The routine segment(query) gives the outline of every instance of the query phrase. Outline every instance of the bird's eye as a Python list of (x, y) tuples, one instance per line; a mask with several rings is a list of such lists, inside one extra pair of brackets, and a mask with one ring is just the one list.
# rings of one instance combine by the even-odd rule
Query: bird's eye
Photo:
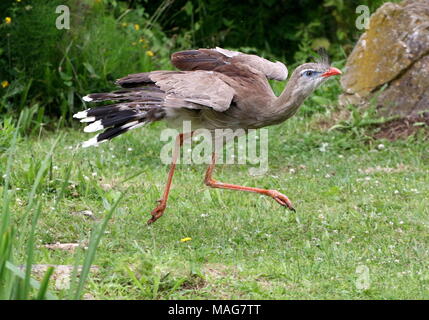
[(313, 71), (306, 71), (305, 74), (307, 77), (311, 77), (314, 73)]

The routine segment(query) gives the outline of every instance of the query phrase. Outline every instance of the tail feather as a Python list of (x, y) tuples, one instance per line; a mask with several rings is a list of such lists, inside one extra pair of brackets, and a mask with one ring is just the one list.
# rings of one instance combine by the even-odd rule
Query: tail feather
[(168, 73), (170, 75), (179, 74), (181, 71), (151, 71), (153, 72), (148, 72), (133, 74), (127, 76), (116, 80), (116, 84), (124, 88), (136, 88), (136, 86), (139, 90), (142, 86), (146, 86), (145, 89), (148, 90), (157, 90), (162, 91), (155, 84), (154, 80), (151, 79), (151, 76), (158, 74), (164, 74)]
[(112, 100), (117, 101), (127, 100), (128, 101), (137, 101), (142, 102), (146, 100), (151, 101), (153, 100), (158, 101), (162, 100), (164, 96), (164, 92), (157, 87), (151, 86), (152, 87), (126, 88), (112, 92), (104, 93), (93, 93), (83, 97), (83, 100), (87, 102), (99, 102)]
[(94, 132), (106, 129), (105, 131), (86, 141), (82, 145), (82, 147), (96, 146), (100, 143), (111, 139), (121, 134), (151, 122), (161, 120), (165, 115), (165, 111), (162, 105), (164, 101), (164, 92), (156, 88), (152, 87), (148, 88), (139, 88), (123, 89), (109, 93), (95, 93), (84, 97), (84, 101), (91, 102), (99, 102), (112, 100), (117, 102), (112, 104), (103, 106), (99, 106), (76, 113), (73, 117), (81, 120), (80, 121), (88, 124), (84, 129), (85, 132)]

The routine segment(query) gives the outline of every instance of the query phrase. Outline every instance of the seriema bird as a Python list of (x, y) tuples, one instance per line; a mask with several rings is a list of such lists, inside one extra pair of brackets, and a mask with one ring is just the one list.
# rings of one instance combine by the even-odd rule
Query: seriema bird
[[(296, 68), (280, 96), (275, 95), (267, 79), (284, 80), (289, 76), (286, 66), (278, 61), (274, 63), (258, 56), (219, 48), (182, 51), (174, 53), (171, 58), (172, 64), (182, 71), (156, 71), (132, 74), (115, 81), (122, 89), (109, 93), (92, 93), (82, 99), (87, 102), (113, 101), (113, 104), (95, 107), (77, 113), (73, 117), (90, 124), (84, 128), (85, 133), (105, 130), (91, 139), (83, 143), (83, 147), (97, 145), (123, 133), (156, 121), (166, 120), (171, 124), (176, 124), (186, 120), (191, 121), (193, 129), (204, 128), (213, 131), (217, 129), (255, 129), (281, 123), (294, 115), (307, 97), (330, 77), (341, 74), (340, 70), (331, 66), (326, 51), (319, 52), (320, 58), (313, 63), (306, 63)], [(213, 152), (212, 161), (206, 172), (204, 182), (209, 187), (253, 192), (271, 197), (281, 205), (294, 210), (289, 198), (278, 191), (237, 185), (216, 181), (212, 176), (217, 155)], [(177, 137), (175, 147), (164, 193), (155, 209), (151, 213), (152, 217), (147, 223), (152, 223), (162, 216), (165, 210), (178, 155), (184, 140), (193, 135), (181, 132)]]

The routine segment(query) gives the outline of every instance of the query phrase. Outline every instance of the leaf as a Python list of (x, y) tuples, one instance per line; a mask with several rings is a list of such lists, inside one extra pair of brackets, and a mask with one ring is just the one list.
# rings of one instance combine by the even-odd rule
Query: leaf
[(193, 5), (191, 1), (188, 1), (183, 8), (184, 8), (185, 11), (188, 16), (191, 16), (193, 12)]
[(68, 81), (72, 80), (72, 76), (60, 71), (59, 72), (60, 76), (62, 80), (67, 81)]
[(84, 66), (91, 75), (91, 77), (99, 79), (100, 77), (96, 74), (95, 70), (92, 65), (87, 62), (84, 62), (83, 64)]

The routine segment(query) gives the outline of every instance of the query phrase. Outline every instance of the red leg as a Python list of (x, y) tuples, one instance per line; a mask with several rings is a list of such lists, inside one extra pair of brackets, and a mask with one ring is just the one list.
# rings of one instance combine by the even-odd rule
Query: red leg
[[(157, 207), (151, 212), (152, 218), (147, 221), (148, 225), (154, 222), (162, 216), (166, 208), (169, 193), (171, 186), (172, 180), (176, 166), (177, 159), (180, 153), (180, 149), (184, 141), (187, 137), (183, 134), (179, 134), (176, 139), (175, 146), (173, 152), (172, 159), (165, 189), (162, 198), (158, 201), (159, 203)], [(193, 132), (191, 132), (190, 135), (191, 137)]]
[(212, 179), (212, 174), (215, 166), (216, 156), (214, 152), (212, 155), (212, 162), (207, 169), (204, 182), (209, 187), (226, 189), (237, 190), (257, 193), (272, 197), (276, 201), (281, 205), (289, 208), (290, 210), (295, 211), (288, 197), (281, 193), (276, 190), (270, 190), (258, 188), (248, 187), (231, 184), (224, 183), (216, 181), (217, 180)]

